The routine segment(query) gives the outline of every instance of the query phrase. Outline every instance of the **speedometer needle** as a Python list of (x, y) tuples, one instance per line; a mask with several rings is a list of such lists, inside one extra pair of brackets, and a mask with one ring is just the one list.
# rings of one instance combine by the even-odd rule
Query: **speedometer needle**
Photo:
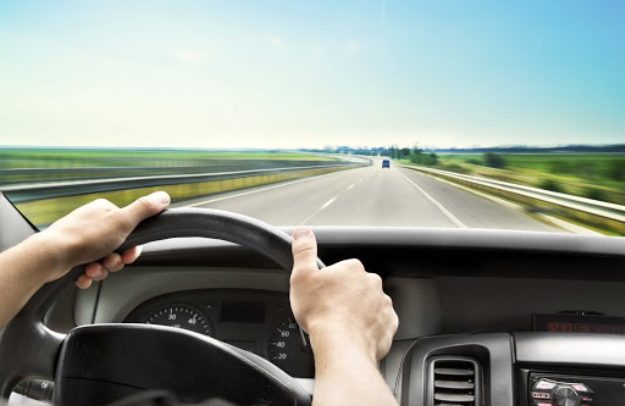
[(299, 327), (300, 336), (302, 341), (302, 343), (304, 347), (308, 346), (304, 331), (303, 330), (301, 326), (297, 326)]

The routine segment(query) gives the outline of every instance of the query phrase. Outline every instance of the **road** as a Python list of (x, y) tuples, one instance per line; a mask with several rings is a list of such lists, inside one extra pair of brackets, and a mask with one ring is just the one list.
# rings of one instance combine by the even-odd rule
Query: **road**
[(254, 217), (274, 225), (354, 225), (477, 228), (492, 228), (543, 231), (562, 231), (539, 221), (514, 208), (417, 172), (395, 166), (389, 169), (383, 169), (377, 160), (373, 166), (354, 169), (267, 186), (177, 203), (176, 207), (206, 207), (233, 211)]

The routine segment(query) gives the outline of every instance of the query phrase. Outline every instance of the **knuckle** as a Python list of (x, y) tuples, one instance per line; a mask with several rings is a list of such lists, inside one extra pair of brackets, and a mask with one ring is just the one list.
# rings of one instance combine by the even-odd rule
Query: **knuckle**
[(103, 208), (111, 208), (109, 207), (113, 204), (110, 201), (104, 198), (98, 198), (92, 202), (92, 205)]
[(107, 210), (112, 210), (117, 209), (117, 206), (109, 200), (104, 198), (100, 198), (101, 202), (100, 204)]
[(397, 330), (399, 327), (399, 317), (397, 317), (397, 314), (394, 314), (393, 319), (391, 322), (391, 327), (393, 331), (393, 334), (394, 336), (397, 331)]
[(374, 287), (379, 288), (381, 289), (382, 285), (382, 279), (378, 274), (374, 273), (369, 273), (368, 275)]
[(314, 254), (314, 246), (310, 244), (305, 242), (306, 243), (294, 243), (293, 248), (297, 259), (303, 259)]
[(345, 261), (346, 265), (349, 267), (355, 269), (353, 270), (363, 271), (366, 269), (365, 268), (363, 264), (359, 259), (353, 258)]
[(393, 333), (394, 334), (397, 330), (399, 326), (399, 319), (398, 315), (394, 312), (393, 311), (391, 325), (392, 325)]

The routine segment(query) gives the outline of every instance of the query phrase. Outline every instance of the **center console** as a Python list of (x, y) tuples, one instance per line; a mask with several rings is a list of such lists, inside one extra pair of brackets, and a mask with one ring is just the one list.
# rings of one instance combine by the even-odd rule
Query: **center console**
[(416, 340), (404, 358), (401, 391), (401, 405), (417, 406), (610, 406), (625, 405), (625, 337), (619, 335), (539, 332), (434, 336)]
[(527, 394), (527, 398), (522, 400), (521, 404), (540, 406), (562, 405), (567, 406), (589, 406), (593, 405), (604, 406), (625, 404), (625, 379), (607, 376), (581, 376), (573, 374), (544, 372), (521, 369), (520, 374), (520, 393)]

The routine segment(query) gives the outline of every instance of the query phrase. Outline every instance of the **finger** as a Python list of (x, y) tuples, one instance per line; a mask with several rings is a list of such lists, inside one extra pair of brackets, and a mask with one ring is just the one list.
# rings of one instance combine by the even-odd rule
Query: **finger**
[(127, 265), (131, 264), (136, 261), (141, 254), (142, 249), (141, 246), (134, 246), (122, 253), (121, 257), (123, 262)]
[(92, 279), (83, 274), (77, 279), (75, 283), (78, 288), (83, 289), (88, 289), (92, 284)]
[(91, 279), (94, 281), (101, 281), (105, 279), (108, 276), (109, 272), (107, 270), (103, 269), (101, 274), (97, 277)]
[(108, 271), (112, 272), (116, 272), (122, 269), (124, 265), (122, 258), (118, 253), (112, 253), (107, 256), (102, 260), (100, 261), (104, 268)]
[(102, 265), (98, 262), (92, 262), (94, 263), (89, 263), (85, 268), (84, 276), (85, 274), (89, 279), (94, 279), (101, 276), (104, 271)]
[(293, 274), (299, 274), (318, 270), (316, 261), (317, 257), (317, 243), (313, 231), (307, 228), (299, 228), (293, 231), (292, 252), (294, 261)]
[(122, 209), (121, 210), (122, 213), (133, 227), (145, 219), (155, 215), (167, 208), (170, 203), (170, 197), (165, 191), (158, 191), (146, 196), (141, 197)]

